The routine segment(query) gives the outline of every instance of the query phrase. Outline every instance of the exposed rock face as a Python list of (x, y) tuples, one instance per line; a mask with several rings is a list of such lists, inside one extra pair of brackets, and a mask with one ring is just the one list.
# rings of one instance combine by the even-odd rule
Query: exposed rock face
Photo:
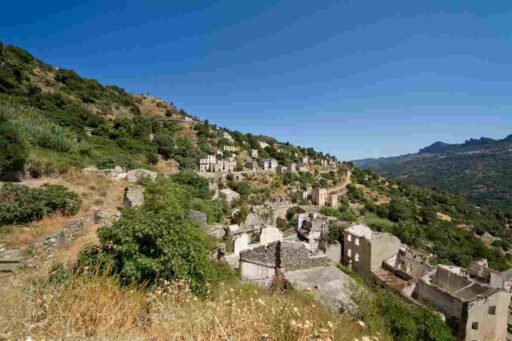
[(138, 206), (140, 206), (144, 204), (144, 193), (145, 189), (144, 186), (138, 185), (132, 185), (127, 187), (126, 187), (124, 195), (123, 204), (124, 207), (127, 208)]
[(154, 181), (157, 177), (158, 173), (156, 172), (144, 169), (135, 169), (127, 172), (127, 180), (132, 183), (139, 183), (145, 178), (150, 179), (148, 180)]

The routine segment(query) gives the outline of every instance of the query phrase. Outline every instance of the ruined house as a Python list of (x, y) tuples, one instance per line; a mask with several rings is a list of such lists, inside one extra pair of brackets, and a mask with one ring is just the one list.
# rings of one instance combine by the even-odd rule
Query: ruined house
[(315, 256), (301, 243), (286, 241), (278, 241), (240, 252), (239, 269), (242, 279), (268, 287), (277, 271), (290, 271), (330, 265), (331, 262), (329, 258), (323, 255)]
[(307, 165), (305, 164), (298, 164), (297, 167), (297, 171), (302, 172), (308, 172), (308, 170), (309, 170)]
[(297, 171), (297, 164), (295, 163), (290, 163), (288, 169), (289, 167), (289, 171), (293, 173)]
[(373, 231), (368, 226), (360, 224), (354, 224), (344, 230), (343, 263), (347, 266), (352, 269), (364, 278), (372, 280), (372, 270), (380, 268), (384, 260), (398, 254), (401, 244), (400, 240), (394, 235), (387, 233)]
[(455, 326), (458, 340), (472, 341), (477, 340), (505, 340), (507, 336), (508, 307), (510, 302), (511, 294), (501, 289), (492, 288), (478, 283), (466, 277), (465, 270), (458, 267), (440, 265), (422, 277), (417, 283), (411, 297), (420, 302), (434, 307), (444, 315), (449, 325)]
[(216, 155), (212, 154), (213, 155), (207, 155), (198, 159), (198, 164), (200, 172), (227, 173), (232, 173), (236, 171), (236, 161), (233, 157), (229, 157), (222, 160), (217, 159)]
[(328, 195), (327, 194), (327, 190), (324, 188), (317, 187), (312, 190), (311, 199), (312, 197), (312, 202), (314, 205), (321, 206), (325, 206), (326, 204)]
[(336, 208), (339, 206), (338, 198), (338, 194), (334, 193), (332, 193), (327, 195), (326, 204), (326, 205), (331, 207)]
[(249, 149), (249, 154), (251, 157), (252, 158), (258, 158), (259, 153), (257, 149)]
[(299, 162), (302, 164), (307, 165), (309, 162), (309, 157), (307, 156), (303, 156), (299, 158)]
[(284, 173), (288, 172), (288, 167), (282, 165), (278, 165), (276, 169), (277, 172), (280, 173)]

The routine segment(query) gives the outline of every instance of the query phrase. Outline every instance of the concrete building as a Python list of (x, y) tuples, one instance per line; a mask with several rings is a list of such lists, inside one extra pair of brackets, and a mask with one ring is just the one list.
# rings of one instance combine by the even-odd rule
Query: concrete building
[(314, 205), (321, 206), (325, 206), (327, 201), (327, 190), (324, 188), (317, 187), (312, 190), (311, 198), (312, 196), (312, 202)]
[(211, 172), (215, 173), (220, 172), (236, 172), (236, 160), (232, 157), (225, 158), (224, 160), (219, 160), (216, 155), (208, 155), (198, 159), (199, 172)]
[(344, 230), (343, 263), (363, 277), (369, 280), (372, 280), (372, 271), (381, 267), (383, 261), (398, 254), (401, 244), (400, 240), (394, 235), (387, 233), (373, 231), (368, 226), (360, 224), (355, 224)]
[(420, 302), (434, 307), (444, 315), (449, 324), (458, 326), (457, 333), (457, 339), (470, 341), (479, 340), (505, 340), (507, 335), (508, 307), (510, 303), (511, 294), (501, 289), (493, 288), (479, 284), (465, 276), (465, 270), (457, 267), (438, 265), (435, 269), (425, 275), (418, 281), (411, 297)]

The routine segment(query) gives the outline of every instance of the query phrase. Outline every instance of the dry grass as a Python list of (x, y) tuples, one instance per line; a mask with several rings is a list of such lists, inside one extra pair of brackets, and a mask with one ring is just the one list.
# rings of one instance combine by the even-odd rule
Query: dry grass
[(193, 296), (183, 283), (175, 283), (172, 287), (166, 283), (152, 293), (138, 288), (121, 288), (114, 278), (98, 276), (74, 276), (63, 284), (53, 285), (44, 280), (44, 269), (34, 272), (5, 276), (4, 283), (0, 288), (0, 296), (5, 298), (0, 307), (0, 339), (21, 339), (30, 336), (35, 340), (71, 338), (161, 340), (353, 340), (364, 336), (364, 330), (355, 321), (344, 315), (340, 316), (315, 303), (308, 294), (274, 294), (254, 286), (237, 284), (220, 285), (214, 297), (201, 299)]

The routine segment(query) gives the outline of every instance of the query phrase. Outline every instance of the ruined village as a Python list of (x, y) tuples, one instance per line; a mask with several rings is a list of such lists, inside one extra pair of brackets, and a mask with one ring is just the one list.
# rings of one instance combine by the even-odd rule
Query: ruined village
[[(267, 198), (263, 204), (249, 206), (248, 211), (242, 219), (237, 219), (240, 208), (233, 210), (229, 224), (209, 224), (207, 213), (191, 209), (187, 218), (195, 222), (211, 236), (224, 242), (218, 244), (211, 256), (215, 260), (229, 264), (239, 275), (242, 280), (266, 288), (279, 285), (306, 291), (313, 294), (316, 299), (338, 313), (348, 312), (354, 316), (358, 316), (358, 307), (353, 298), (362, 288), (344, 269), (352, 271), (367, 282), (399, 295), (412, 304), (433, 308), (454, 329), (459, 340), (505, 340), (512, 325), (510, 318), (510, 302), (512, 293), (512, 270), (501, 272), (489, 268), (486, 259), (477, 260), (468, 268), (430, 263), (432, 256), (413, 249), (389, 233), (375, 231), (363, 223), (345, 221), (320, 213), (320, 207), (337, 208), (341, 197), (345, 196), (351, 175), (350, 167), (333, 157), (317, 160), (302, 156), (299, 163), (279, 164), (277, 160), (258, 158), (258, 150), (250, 149), (242, 170), (236, 168), (239, 156), (236, 148), (225, 148), (221, 151), (197, 158), (197, 174), (207, 178), (215, 198), (221, 198), (231, 205), (241, 198), (239, 193), (225, 185), (228, 179), (242, 180), (260, 175), (306, 172), (337, 172), (343, 169), (344, 178), (335, 186), (322, 186), (318, 183), (308, 187), (290, 188), (279, 196)], [(126, 170), (120, 167), (109, 169), (87, 167), (83, 172), (130, 183), (125, 189), (122, 205), (126, 208), (144, 205), (144, 181), (155, 181), (159, 173), (144, 169)], [(12, 271), (25, 262), (25, 255), (18, 250), (3, 250), (0, 254), (0, 271)], [(75, 238), (73, 224), (69, 232), (47, 238), (42, 247), (47, 248), (60, 242), (59, 238)], [(119, 213), (109, 215), (96, 210), (92, 216), (96, 222), (109, 224), (119, 218)], [(335, 227), (342, 231), (342, 241), (328, 239), (329, 230)], [(291, 229), (280, 228), (287, 219), (297, 224)], [(223, 138), (232, 142), (231, 136), (224, 131)], [(83, 224), (80, 220), (78, 230)]]

